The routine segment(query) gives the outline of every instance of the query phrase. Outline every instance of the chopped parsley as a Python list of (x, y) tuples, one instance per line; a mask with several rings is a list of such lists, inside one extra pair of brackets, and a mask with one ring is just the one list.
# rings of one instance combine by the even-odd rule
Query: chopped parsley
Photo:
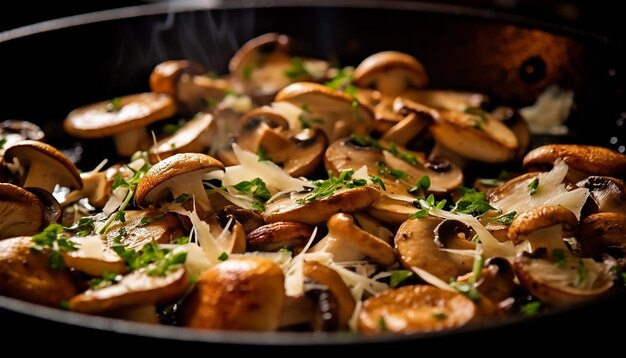
[(304, 65), (304, 61), (298, 57), (293, 57), (291, 60), (290, 65), (284, 72), (285, 76), (293, 80), (302, 78), (308, 76), (309, 74), (307, 70)]
[(121, 280), (123, 276), (121, 274), (104, 272), (102, 277), (93, 278), (89, 281), (89, 285), (91, 289), (96, 290), (104, 288), (117, 283)]
[(6, 144), (7, 143), (7, 139), (5, 138), (0, 138), (0, 149), (4, 149), (4, 147)]
[(189, 243), (189, 237), (187, 236), (181, 236), (177, 238), (176, 237), (173, 241), (172, 239), (172, 244), (184, 245)]
[(220, 261), (224, 261), (228, 260), (229, 256), (228, 255), (226, 252), (222, 252), (218, 257), (218, 258)]
[(566, 251), (562, 249), (558, 248), (554, 248), (552, 251), (552, 257), (557, 267), (564, 267), (566, 263)]
[(65, 231), (74, 232), (76, 236), (83, 237), (87, 236), (93, 233), (95, 228), (94, 224), (96, 220), (91, 216), (87, 216), (79, 219), (77, 223), (69, 227), (65, 227), (63, 228)]
[(65, 263), (61, 252), (68, 252), (77, 250), (77, 246), (78, 244), (60, 235), (63, 231), (63, 227), (58, 224), (50, 224), (41, 232), (33, 236), (32, 240), (34, 244), (32, 248), (33, 251), (40, 252), (44, 251), (45, 249), (49, 250), (48, 259), (48, 265), (54, 269), (61, 269), (65, 267)]
[(397, 178), (397, 179), (401, 180), (405, 179), (409, 177), (409, 174), (403, 171), (398, 169), (390, 168), (385, 162), (381, 161), (377, 163), (379, 170), (378, 168), (378, 173), (381, 175), (391, 175)]
[(164, 211), (163, 213), (159, 213), (151, 217), (147, 216), (142, 217), (138, 225), (139, 227), (148, 225), (155, 221), (156, 221), (164, 217), (166, 214)]
[(353, 179), (352, 176), (355, 171), (351, 170), (345, 170), (340, 173), (338, 177), (335, 177), (330, 171), (328, 174), (329, 178), (325, 180), (316, 180), (312, 182), (314, 187), (312, 191), (302, 198), (296, 200), (296, 203), (300, 204), (304, 204), (330, 196), (340, 189), (346, 188), (348, 189), (365, 186), (368, 182), (363, 179)]
[(438, 320), (443, 320), (447, 318), (447, 314), (443, 311), (439, 310), (440, 311), (433, 311), (432, 314), (433, 317)]
[(430, 188), (431, 183), (430, 179), (427, 175), (423, 175), (412, 188), (408, 189), (408, 193), (415, 195), (424, 195), (426, 191)]
[(452, 209), (452, 212), (457, 212), (462, 213), (469, 214), (473, 216), (480, 216), (490, 210), (497, 210), (486, 201), (486, 194), (469, 188), (461, 187), (460, 190), (463, 195)]
[(257, 177), (249, 181), (243, 181), (232, 186), (240, 192), (247, 194), (251, 194), (256, 199), (264, 202), (270, 199), (272, 195), (267, 188), (263, 180)]
[(380, 332), (388, 332), (388, 330), (384, 316), (381, 316), (378, 321), (378, 327)]
[(263, 161), (271, 161), (271, 160), (268, 155), (265, 148), (263, 146), (259, 146), (257, 150), (258, 161), (260, 162)]
[(108, 102), (105, 108), (106, 112), (112, 113), (113, 112), (118, 112), (123, 106), (121, 99), (122, 98), (116, 97), (112, 99), (111, 99), (109, 103)]
[(537, 301), (532, 301), (522, 305), (520, 309), (522, 313), (528, 316), (533, 316), (537, 314), (541, 306), (541, 302)]
[(342, 91), (350, 95), (354, 96), (358, 90), (352, 83), (353, 80), (352, 71), (350, 68), (341, 68), (337, 73), (330, 81), (326, 82), (324, 85), (334, 90)]
[(409, 215), (409, 218), (424, 218), (428, 216), (428, 210), (426, 209), (421, 209)]
[(376, 176), (370, 176), (370, 178), (371, 182), (377, 185), (384, 191), (386, 191), (386, 188), (384, 183), (380, 177)]
[(450, 282), (450, 286), (462, 294), (466, 296), (475, 302), (480, 300), (481, 296), (477, 289), (476, 289), (475, 285), (465, 282), (459, 282), (453, 278)]
[(412, 275), (412, 272), (407, 270), (395, 270), (391, 272), (390, 281), (390, 286), (393, 288), (397, 287), (397, 286)]
[(409, 152), (402, 152), (397, 149), (397, 145), (392, 141), (388, 148), (381, 145), (379, 141), (368, 136), (364, 137), (357, 134), (352, 134), (350, 137), (349, 142), (358, 146), (363, 147), (370, 147), (377, 150), (385, 150), (389, 152), (396, 157), (414, 166), (418, 164), (418, 161), (416, 156)]
[(117, 236), (111, 248), (126, 264), (130, 271), (135, 271), (146, 267), (148, 276), (164, 276), (169, 272), (177, 268), (186, 261), (187, 256), (187, 252), (183, 251), (174, 252), (168, 249), (160, 248), (158, 244), (154, 241), (149, 242), (139, 251), (127, 248), (121, 243), (121, 236)]
[(535, 178), (529, 183), (528, 187), (529, 191), (529, 195), (534, 195), (538, 190), (539, 182), (539, 178)]
[(510, 211), (510, 212), (493, 217), (488, 220), (492, 222), (498, 223), (504, 225), (511, 225), (512, 222), (517, 214), (517, 212), (515, 211)]
[(615, 266), (612, 266), (609, 270), (615, 277), (616, 279), (621, 280), (624, 285), (626, 286), (626, 272), (622, 271), (619, 267)]

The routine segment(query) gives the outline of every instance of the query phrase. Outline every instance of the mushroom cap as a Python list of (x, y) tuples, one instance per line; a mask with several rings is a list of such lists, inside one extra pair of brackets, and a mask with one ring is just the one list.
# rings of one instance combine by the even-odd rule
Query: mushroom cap
[[(6, 141), (3, 147), (6, 148), (22, 140), (34, 140), (43, 141), (45, 135), (41, 128), (35, 124), (27, 121), (19, 120), (5, 120), (0, 123), (0, 138), (4, 138)], [(4, 150), (0, 148), (0, 156)]]
[[(166, 213), (164, 216), (162, 212), (155, 210), (127, 210), (125, 216), (125, 222), (123, 223), (117, 221), (108, 228), (106, 235), (107, 244), (110, 248), (114, 243), (115, 239), (121, 236), (121, 244), (128, 248), (139, 250), (152, 241), (161, 244), (168, 244), (174, 239), (186, 234), (177, 215), (173, 213)], [(127, 235), (120, 235), (122, 227), (127, 233)], [(144, 223), (147, 218), (149, 223)]]
[(359, 331), (365, 333), (383, 333), (384, 331), (398, 333), (410, 333), (436, 331), (459, 327), (468, 323), (476, 318), (479, 313), (475, 304), (468, 298), (460, 293), (444, 290), (436, 287), (424, 285), (412, 285), (384, 291), (366, 300), (358, 317), (358, 323)]
[(530, 169), (542, 169), (546, 167), (551, 167), (556, 160), (560, 158), (573, 170), (591, 175), (609, 176), (622, 177), (626, 176), (626, 155), (618, 153), (607, 148), (595, 146), (579, 145), (551, 144), (536, 148), (527, 153), (523, 160), (524, 167)]
[[(364, 134), (369, 133), (374, 124), (375, 118), (374, 114), (369, 106), (361, 105), (358, 100), (343, 92), (337, 91), (317, 83), (307, 82), (295, 82), (284, 88), (277, 93), (275, 99), (276, 102), (284, 101), (300, 107), (304, 107), (315, 116), (321, 117), (322, 123), (318, 124), (314, 123), (310, 126), (321, 128), (331, 141), (335, 140), (353, 133), (357, 133)], [(354, 107), (354, 103), (359, 104)]]
[(64, 128), (71, 135), (83, 138), (97, 138), (110, 136), (122, 132), (146, 126), (154, 122), (170, 117), (176, 113), (176, 104), (170, 95), (155, 93), (141, 93), (125, 96), (120, 98), (122, 106), (118, 111), (106, 111), (111, 101), (104, 101), (81, 107), (70, 112), (64, 122)]
[(404, 53), (393, 51), (384, 51), (371, 55), (363, 60), (354, 71), (353, 76), (355, 84), (360, 87), (369, 87), (382, 76), (391, 72), (396, 71), (405, 78), (405, 83), (412, 85), (413, 87), (420, 88), (426, 86), (428, 79), (426, 72), (422, 64), (414, 57)]
[(442, 111), (435, 124), (430, 127), (431, 133), (437, 142), (452, 151), (463, 157), (476, 160), (493, 163), (504, 162), (514, 158), (519, 149), (519, 144), (515, 135), (506, 125), (488, 115), (483, 117), (464, 112), (452, 111)]
[[(266, 208), (264, 215), (265, 221), (269, 223), (280, 221), (286, 221), (299, 222), (314, 225), (319, 224), (326, 221), (333, 215), (339, 212), (345, 212), (349, 213), (358, 211), (368, 207), (380, 196), (380, 191), (374, 187), (366, 186), (343, 190), (341, 190), (330, 196), (303, 204), (297, 204), (289, 193), (272, 199), (266, 203)], [(306, 196), (305, 192), (302, 197)]]
[(247, 246), (250, 251), (264, 251), (266, 252), (277, 251), (282, 248), (287, 248), (297, 252), (303, 248), (312, 235), (313, 227), (304, 223), (292, 222), (278, 221), (261, 226), (247, 234)]
[(579, 187), (588, 188), (597, 208), (601, 212), (617, 212), (626, 213), (626, 183), (622, 180), (616, 178), (603, 176), (590, 176), (576, 184)]
[(0, 240), (11, 237), (33, 235), (40, 232), (45, 222), (44, 209), (43, 204), (36, 195), (18, 186), (7, 183), (0, 183)]
[(528, 235), (538, 230), (544, 229), (556, 225), (561, 225), (565, 236), (571, 235), (576, 229), (578, 225), (578, 221), (574, 213), (567, 209), (561, 206), (542, 206), (533, 208), (522, 213), (515, 218), (509, 227), (508, 232), (508, 238), (516, 244), (522, 241), (519, 237)]
[(182, 74), (200, 75), (206, 73), (206, 71), (201, 64), (186, 60), (168, 60), (157, 65), (153, 70), (150, 76), (150, 87), (153, 93), (163, 93), (176, 98), (178, 80)]
[(267, 33), (250, 40), (238, 49), (229, 62), (229, 71), (241, 77), (242, 73), (247, 65), (258, 60), (256, 57), (259, 52), (270, 52), (275, 51), (286, 52), (290, 45), (291, 39), (287, 35), (276, 33)]
[(44, 253), (32, 251), (33, 243), (31, 236), (23, 236), (0, 240), (0, 295), (21, 299), (27, 301), (54, 307), (59, 307), (63, 301), (68, 300), (78, 293), (78, 288), (69, 270), (54, 270), (49, 267), (48, 256)]
[(71, 188), (83, 188), (83, 183), (79, 171), (71, 160), (61, 152), (52, 146), (48, 144), (38, 141), (26, 140), (18, 143), (6, 149), (4, 157), (7, 162), (11, 162), (16, 157), (21, 165), (28, 168), (32, 162), (37, 161), (43, 163), (54, 171), (58, 176), (58, 180), (57, 184)]
[(158, 161), (157, 156), (162, 159), (169, 157), (177, 153), (186, 153), (191, 152), (198, 153), (202, 152), (208, 147), (215, 128), (213, 124), (213, 116), (207, 113), (203, 113), (198, 115), (188, 122), (181, 128), (177, 130), (174, 134), (155, 143), (148, 151), (150, 157), (150, 161), (154, 163)]
[(582, 253), (586, 257), (599, 257), (604, 253), (614, 255), (616, 259), (623, 260), (626, 255), (626, 213), (603, 212), (589, 215), (582, 221), (578, 238)]
[(224, 166), (220, 161), (210, 156), (199, 153), (178, 153), (161, 161), (150, 168), (145, 174), (137, 186), (135, 196), (137, 204), (141, 207), (146, 207), (151, 203), (159, 200), (162, 195), (164, 195), (163, 191), (167, 186), (167, 181), (181, 175), (193, 173), (204, 173), (219, 169), (223, 170)]
[(284, 274), (278, 265), (269, 259), (260, 257), (244, 257), (242, 258), (231, 258), (208, 269), (199, 278), (195, 289), (184, 302), (182, 308), (182, 320), (185, 325), (193, 328), (210, 329), (237, 330), (272, 331), (278, 328), (281, 313), (285, 299), (284, 282)]

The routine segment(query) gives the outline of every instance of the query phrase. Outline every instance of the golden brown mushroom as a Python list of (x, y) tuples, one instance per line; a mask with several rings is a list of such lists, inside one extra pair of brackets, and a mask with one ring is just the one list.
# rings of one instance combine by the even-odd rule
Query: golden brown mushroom
[(201, 153), (206, 151), (210, 144), (212, 138), (215, 134), (216, 130), (212, 114), (200, 113), (186, 123), (172, 135), (157, 142), (147, 151), (150, 156), (150, 161), (154, 163), (167, 158), (177, 153)]
[(508, 239), (517, 244), (524, 240), (528, 240), (533, 251), (541, 247), (548, 249), (549, 252), (554, 249), (567, 249), (562, 239), (572, 236), (578, 226), (578, 220), (574, 214), (569, 210), (561, 206), (538, 206), (522, 213), (515, 218), (509, 227), (508, 232)]
[(139, 150), (148, 148), (151, 141), (146, 130), (147, 126), (152, 123), (169, 117), (176, 113), (177, 108), (172, 98), (166, 94), (148, 93), (142, 93), (117, 98), (111, 101), (105, 101), (81, 107), (70, 112), (64, 122), (64, 128), (70, 135), (87, 139), (113, 136), (118, 154), (128, 157)]
[(614, 257), (621, 268), (626, 268), (626, 214), (622, 213), (604, 212), (590, 215), (582, 221), (578, 238), (582, 254), (586, 257), (598, 258), (603, 254), (608, 254)]
[(44, 206), (37, 196), (30, 192), (20, 187), (6, 183), (0, 183), (0, 240), (16, 236), (33, 235), (41, 231), (45, 223), (44, 210)]
[(107, 246), (112, 246), (115, 239), (119, 237), (121, 244), (128, 248), (139, 250), (152, 241), (162, 244), (166, 244), (177, 238), (186, 234), (183, 230), (181, 223), (176, 214), (172, 213), (165, 213), (155, 210), (127, 210), (125, 213), (125, 223), (115, 221), (108, 229), (106, 234)]
[(624, 181), (616, 178), (599, 176), (591, 176), (575, 184), (579, 187), (583, 187), (589, 189), (591, 195), (596, 207), (599, 212), (613, 212), (626, 213), (626, 185)]
[(310, 238), (314, 228), (311, 226), (303, 223), (293, 222), (278, 221), (261, 226), (249, 233), (247, 237), (247, 245), (249, 250), (254, 251), (263, 251), (267, 252), (278, 251), (279, 249), (286, 248), (292, 251), (299, 252), (306, 244)]
[(404, 53), (393, 51), (384, 51), (369, 56), (361, 62), (354, 72), (354, 83), (359, 87), (376, 89), (382, 93), (390, 95), (399, 95), (410, 87), (417, 88), (425, 87), (428, 81), (426, 72), (422, 64), (412, 56)]

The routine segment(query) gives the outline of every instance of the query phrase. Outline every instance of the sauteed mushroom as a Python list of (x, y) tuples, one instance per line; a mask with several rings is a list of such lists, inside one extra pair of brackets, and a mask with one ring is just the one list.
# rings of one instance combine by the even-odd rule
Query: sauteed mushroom
[(172, 135), (157, 142), (148, 150), (150, 157), (150, 161), (154, 163), (167, 158), (177, 153), (200, 153), (205, 151), (209, 146), (211, 139), (215, 134), (213, 115), (204, 113), (197, 115)]
[(605, 253), (614, 257), (622, 268), (626, 268), (626, 214), (622, 213), (604, 212), (590, 215), (583, 220), (580, 227), (580, 232), (578, 238), (582, 253), (586, 257), (599, 257)]
[(0, 240), (11, 237), (36, 234), (41, 230), (44, 224), (44, 209), (43, 204), (36, 195), (20, 187), (6, 183), (0, 183)]
[(567, 250), (562, 238), (567, 237), (571, 237), (578, 225), (578, 220), (574, 214), (569, 210), (560, 206), (541, 206), (526, 211), (515, 218), (509, 227), (508, 232), (508, 238), (516, 244), (520, 243), (524, 239), (528, 240), (533, 251), (541, 247), (548, 249), (550, 252), (554, 249), (560, 249)]
[(304, 223), (279, 221), (261, 226), (249, 233), (247, 237), (247, 245), (249, 250), (256, 251), (263, 251), (270, 252), (285, 248), (298, 252), (304, 247), (311, 236), (313, 231), (313, 227)]
[(626, 184), (620, 179), (609, 177), (595, 176), (591, 176), (575, 184), (579, 187), (588, 188), (595, 204), (600, 212), (617, 212), (626, 213)]
[(363, 60), (355, 70), (353, 75), (355, 84), (360, 87), (376, 89), (385, 94), (392, 95), (399, 95), (405, 91), (411, 86), (415, 88), (420, 88), (425, 86), (428, 82), (428, 78), (425, 70), (422, 64), (412, 56), (404, 53), (393, 51), (384, 51), (372, 55)]

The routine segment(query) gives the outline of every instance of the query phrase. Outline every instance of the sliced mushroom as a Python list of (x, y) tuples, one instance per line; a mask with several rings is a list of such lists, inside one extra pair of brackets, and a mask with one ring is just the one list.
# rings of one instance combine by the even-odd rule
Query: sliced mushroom
[(215, 133), (215, 126), (213, 123), (213, 115), (205, 113), (200, 113), (189, 121), (172, 135), (155, 143), (148, 151), (151, 163), (155, 163), (161, 160), (167, 158), (177, 153), (201, 153), (206, 151), (210, 144), (211, 140)]
[(103, 172), (96, 171), (84, 172), (80, 174), (83, 184), (83, 188), (72, 191), (66, 195), (63, 205), (65, 207), (78, 201), (83, 198), (87, 198), (90, 205), (94, 206), (95, 208), (100, 209), (104, 207), (111, 196), (113, 191), (112, 186), (115, 177), (119, 172), (120, 167), (116, 165)]
[(388, 332), (405, 333), (428, 332), (460, 327), (476, 319), (478, 312), (476, 305), (465, 296), (459, 293), (445, 290), (431, 286), (419, 285), (412, 285), (384, 291), (366, 300), (359, 315), (358, 322), (359, 331), (367, 334)]
[(352, 216), (344, 213), (339, 213), (332, 216), (327, 222), (328, 234), (314, 246), (311, 249), (312, 252), (321, 252), (332, 253), (334, 262), (353, 261), (360, 261), (368, 257), (383, 266), (390, 266), (396, 262), (396, 256), (392, 247), (385, 241), (365, 231), (356, 225)]
[(225, 251), (229, 253), (244, 253), (246, 250), (246, 234), (243, 227), (233, 216), (225, 215), (219, 215), (215, 213), (208, 218), (207, 222), (209, 225), (212, 236), (229, 244), (227, 247), (224, 247)]
[(527, 153), (523, 161), (524, 167), (530, 170), (543, 170), (551, 167), (556, 160), (560, 158), (569, 166), (569, 175), (573, 181), (581, 180), (588, 176), (592, 175), (622, 177), (626, 176), (626, 155), (618, 153), (607, 148), (594, 146), (578, 145), (552, 144), (542, 146), (534, 149)]
[(347, 328), (349, 319), (351, 318), (356, 306), (356, 302), (350, 291), (338, 273), (330, 268), (320, 263), (312, 261), (305, 261), (303, 265), (303, 272), (304, 276), (315, 284), (321, 285), (327, 287), (337, 301), (338, 311), (337, 324), (332, 331), (341, 330)]
[(604, 212), (590, 215), (584, 219), (581, 224), (578, 238), (582, 254), (586, 257), (592, 257), (597, 258), (606, 253), (614, 257), (622, 268), (626, 268), (626, 214), (622, 213)]
[(43, 206), (44, 212), (44, 227), (52, 223), (56, 223), (60, 222), (62, 215), (62, 210), (61, 206), (54, 196), (49, 192), (43, 189), (39, 188), (23, 188), (26, 190), (34, 194), (40, 201)]
[(65, 155), (55, 148), (42, 142), (27, 140), (18, 143), (6, 149), (4, 156), (4, 160), (10, 163), (18, 164), (23, 171), (20, 182), (22, 187), (32, 187), (41, 188), (52, 193), (56, 185), (72, 188), (82, 188), (83, 184), (77, 168)]
[(169, 303), (181, 297), (187, 288), (189, 280), (184, 267), (180, 267), (162, 276), (155, 275), (151, 276), (148, 269), (139, 270), (126, 275), (116, 284), (97, 289), (90, 289), (72, 298), (69, 302), (69, 310), (85, 313), (96, 314), (114, 311), (121, 308)]
[(107, 242), (109, 247), (113, 245), (115, 239), (119, 237), (121, 244), (128, 248), (139, 250), (152, 241), (163, 244), (168, 243), (177, 238), (186, 234), (182, 230), (181, 223), (176, 215), (172, 213), (165, 213), (154, 210), (136, 211), (130, 210), (125, 212), (125, 223), (114, 222), (107, 231), (106, 236)]
[(0, 240), (16, 236), (33, 235), (40, 232), (45, 223), (45, 213), (43, 204), (36, 195), (20, 187), (6, 183), (0, 183)]
[(368, 207), (380, 196), (380, 191), (373, 187), (367, 186), (341, 190), (327, 197), (302, 204), (299, 204), (295, 201), (304, 197), (309, 193), (287, 193), (274, 197), (267, 202), (264, 214), (265, 221), (269, 223), (281, 221), (286, 221), (299, 222), (314, 225), (324, 222), (329, 219), (332, 215), (340, 212), (353, 213)]
[(242, 84), (246, 93), (251, 94), (259, 103), (269, 103), (276, 92), (295, 81), (302, 81), (318, 79), (324, 77), (329, 65), (324, 61), (302, 58), (297, 58), (289, 56), (289, 50), (292, 40), (286, 35), (274, 33), (268, 33), (255, 38), (244, 44), (231, 59), (229, 66), (230, 71), (238, 82)]
[[(433, 170), (429, 162), (425, 160), (423, 154), (409, 151), (402, 147), (396, 147), (399, 153), (410, 154), (416, 161), (415, 166), (395, 156), (387, 150), (381, 150), (368, 146), (360, 146), (347, 138), (332, 143), (325, 152), (325, 165), (327, 169), (336, 173), (349, 169), (357, 170), (363, 166), (367, 166), (369, 175), (381, 176), (386, 188), (386, 192), (393, 194), (408, 195), (408, 190), (415, 186), (418, 181), (425, 175), (429, 177), (431, 185), (430, 191), (443, 193), (457, 188), (463, 183), (463, 173), (456, 165), (450, 165), (444, 170)], [(407, 174), (406, 178), (399, 179), (390, 172), (385, 174), (380, 173), (382, 165), (391, 169), (399, 170)]]
[(247, 237), (247, 246), (250, 251), (257, 251), (272, 252), (284, 248), (288, 249), (295, 252), (299, 252), (304, 247), (311, 236), (313, 231), (313, 227), (309, 225), (297, 222), (290, 222), (278, 221), (261, 226), (249, 233)]
[(70, 112), (64, 122), (64, 128), (71, 135), (81, 138), (99, 138), (113, 136), (118, 154), (127, 157), (139, 150), (148, 148), (151, 141), (146, 130), (147, 126), (152, 123), (169, 117), (176, 113), (176, 106), (172, 98), (166, 94), (148, 93), (142, 93), (122, 97), (111, 101), (105, 101), (81, 107)]
[(448, 220), (444, 221), (434, 217), (428, 216), (424, 218), (409, 219), (400, 226), (395, 237), (395, 246), (402, 264), (409, 269), (414, 266), (426, 271), (446, 282), (468, 272), (472, 269), (473, 257), (449, 253), (443, 250), (444, 246), (455, 249), (471, 249), (475, 245), (468, 240), (469, 229), (463, 224), (455, 220)]
[(267, 107), (262, 107), (245, 114), (240, 121), (238, 135), (236, 141), (243, 149), (256, 153), (262, 151), (270, 160), (282, 166), (287, 173), (295, 177), (307, 176), (316, 171), (322, 162), (327, 143), (326, 138), (322, 131), (315, 129), (305, 129), (298, 133), (289, 130), (289, 123), (277, 111)]
[[(498, 257), (492, 257), (485, 261), (484, 267), (481, 271), (479, 280), (474, 283), (477, 290), (480, 294), (486, 296), (490, 302), (498, 303), (510, 297), (514, 290), (517, 286), (515, 282), (515, 273), (512, 264), (506, 258)], [(458, 278), (456, 282), (467, 282), (474, 277), (474, 273), (470, 272)]]
[(202, 176), (207, 173), (216, 170), (223, 170), (224, 167), (222, 163), (210, 156), (198, 153), (179, 153), (161, 161), (150, 168), (143, 177), (137, 186), (135, 197), (137, 205), (144, 208), (151, 204), (156, 203), (165, 198), (171, 193), (172, 200), (183, 194), (188, 194), (194, 197), (195, 201), (202, 206), (203, 210), (209, 210), (211, 206), (208, 200), (202, 181)]
[(28, 121), (16, 120), (6, 120), (1, 122), (0, 123), (0, 137), (3, 143), (0, 147), (0, 158), (3, 154), (5, 149), (23, 140), (30, 140), (43, 141), (45, 135), (39, 126)]
[(408, 219), (411, 214), (418, 210), (411, 203), (394, 199), (386, 195), (380, 195), (367, 210), (368, 214), (386, 224), (388, 224), (394, 227), (398, 227)]
[(182, 321), (184, 325), (193, 328), (207, 329), (272, 331), (278, 328), (283, 304), (285, 300), (284, 281), (284, 275), (279, 266), (269, 259), (257, 257), (246, 257), (244, 258), (230, 259), (208, 269), (200, 277), (196, 285), (196, 289), (184, 301), (182, 309)]
[(492, 163), (505, 162), (514, 158), (519, 148), (519, 144), (515, 135), (507, 126), (486, 113), (479, 115), (454, 111), (442, 111), (435, 124), (429, 128), (437, 143), (465, 158)]
[(207, 101), (211, 100), (218, 101), (222, 100), (231, 86), (226, 80), (204, 76), (207, 72), (200, 64), (185, 60), (170, 60), (159, 64), (155, 67), (150, 76), (150, 87), (152, 92), (166, 94), (176, 99), (182, 111), (189, 114), (193, 114), (203, 109), (207, 106)]
[(306, 82), (298, 82), (283, 88), (276, 96), (275, 102), (284, 101), (300, 107), (314, 119), (310, 121), (310, 127), (323, 130), (330, 142), (354, 133), (359, 134), (368, 134), (374, 124), (374, 115), (369, 107), (361, 105), (358, 101), (347, 94), (316, 83)]
[(422, 64), (412, 56), (404, 53), (393, 51), (385, 51), (371, 55), (362, 61), (356, 69), (353, 74), (355, 84), (360, 87), (376, 89), (382, 93), (392, 95), (399, 95), (411, 87), (416, 88), (426, 87), (428, 79), (426, 72)]
[(393, 104), (396, 97), (383, 94), (378, 91), (360, 88), (356, 93), (355, 97), (361, 104), (361, 105), (369, 107), (374, 114), (375, 118), (374, 126), (373, 130), (375, 133), (382, 134), (388, 131), (392, 127), (404, 119), (405, 116), (394, 110)]
[(394, 110), (404, 115), (403, 119), (384, 132), (380, 140), (394, 143), (401, 146), (405, 146), (414, 138), (424, 131), (431, 123), (435, 118), (439, 116), (438, 112), (412, 101), (399, 97), (395, 99), (393, 104)]
[(24, 236), (12, 238), (0, 241), (0, 295), (3, 295), (49, 306), (58, 307), (65, 301), (77, 294), (77, 286), (68, 270), (63, 269), (57, 270), (49, 267), (48, 256), (44, 253), (39, 253), (32, 250), (33, 246), (32, 238)]
[(616, 178), (599, 176), (591, 176), (575, 184), (579, 187), (583, 187), (589, 189), (591, 195), (597, 207), (598, 211), (603, 212), (611, 212), (626, 213), (626, 184), (621, 180)]
[(115, 273), (122, 274), (126, 273), (128, 270), (126, 265), (116, 253), (107, 246), (105, 240), (99, 235), (93, 235), (84, 237), (73, 237), (69, 239), (78, 244), (76, 250), (62, 253), (67, 266), (95, 277), (100, 277), (108, 273), (109, 274)]
[(577, 303), (602, 294), (608, 291), (613, 285), (613, 277), (605, 266), (590, 259), (582, 259), (568, 254), (561, 262), (548, 259), (547, 251), (540, 250), (535, 254), (523, 253), (517, 256), (514, 264), (515, 272), (521, 284), (534, 296), (542, 302), (552, 306), (562, 306)]
[[(235, 205), (229, 205), (225, 205), (225, 206), (216, 212), (222, 222), (226, 221), (231, 217), (233, 218), (241, 224), (245, 232), (249, 233), (265, 224), (261, 215), (255, 210), (251, 210), (242, 208)], [(218, 195), (219, 196), (223, 198), (222, 196)]]
[(519, 245), (523, 240), (528, 240), (533, 251), (539, 248), (545, 248), (551, 253), (553, 249), (559, 249), (568, 250), (562, 238), (571, 237), (578, 226), (578, 220), (574, 214), (569, 210), (561, 206), (539, 206), (524, 212), (515, 218), (509, 227), (508, 232), (508, 239)]

